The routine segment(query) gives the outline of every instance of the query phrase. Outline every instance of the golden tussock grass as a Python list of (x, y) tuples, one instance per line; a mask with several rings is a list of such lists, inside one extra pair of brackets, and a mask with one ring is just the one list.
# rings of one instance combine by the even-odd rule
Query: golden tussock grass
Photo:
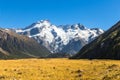
[(120, 80), (120, 61), (110, 60), (71, 60), (64, 58), (62, 59), (29, 59), (11, 60), (0, 60), (0, 80)]

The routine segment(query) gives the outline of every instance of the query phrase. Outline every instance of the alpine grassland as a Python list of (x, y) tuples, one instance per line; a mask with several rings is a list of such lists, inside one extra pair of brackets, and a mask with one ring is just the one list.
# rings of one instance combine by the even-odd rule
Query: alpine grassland
[(120, 61), (118, 60), (91, 60), (85, 59), (75, 60), (64, 58), (59, 58), (49, 59), (51, 58), (45, 59), (37, 59), (31, 58), (33, 59), (26, 59), (8, 60), (0, 60), (0, 80), (120, 80)]

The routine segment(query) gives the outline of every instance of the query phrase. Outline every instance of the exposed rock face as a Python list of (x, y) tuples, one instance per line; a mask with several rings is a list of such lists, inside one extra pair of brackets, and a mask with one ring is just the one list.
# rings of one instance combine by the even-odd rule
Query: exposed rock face
[(0, 58), (6, 59), (13, 58), (22, 58), (37, 57), (43, 57), (47, 56), (50, 52), (44, 47), (39, 45), (36, 41), (25, 36), (17, 34), (16, 33), (11, 31), (12, 30), (4, 29), (0, 29)]

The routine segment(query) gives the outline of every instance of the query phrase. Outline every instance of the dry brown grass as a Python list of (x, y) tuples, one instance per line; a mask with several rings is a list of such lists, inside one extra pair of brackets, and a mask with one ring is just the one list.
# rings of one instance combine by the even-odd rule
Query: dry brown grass
[(120, 61), (110, 60), (71, 60), (67, 59), (63, 58), (65, 59), (29, 59), (11, 60), (0, 60), (0, 80), (120, 80)]

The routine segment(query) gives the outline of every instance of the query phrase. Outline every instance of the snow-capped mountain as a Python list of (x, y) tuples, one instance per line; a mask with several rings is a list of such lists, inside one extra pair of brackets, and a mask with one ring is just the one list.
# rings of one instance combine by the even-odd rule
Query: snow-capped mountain
[(78, 52), (83, 46), (91, 41), (104, 32), (103, 30), (97, 28), (89, 29), (80, 24), (68, 25), (63, 25), (57, 26), (50, 23), (50, 21), (46, 20), (42, 20), (40, 21), (39, 21), (35, 23), (34, 23), (27, 27), (23, 29), (20, 29), (16, 30), (16, 33), (22, 34), (34, 39), (40, 44), (42, 44), (44, 46), (53, 53), (66, 53), (73, 54)]

